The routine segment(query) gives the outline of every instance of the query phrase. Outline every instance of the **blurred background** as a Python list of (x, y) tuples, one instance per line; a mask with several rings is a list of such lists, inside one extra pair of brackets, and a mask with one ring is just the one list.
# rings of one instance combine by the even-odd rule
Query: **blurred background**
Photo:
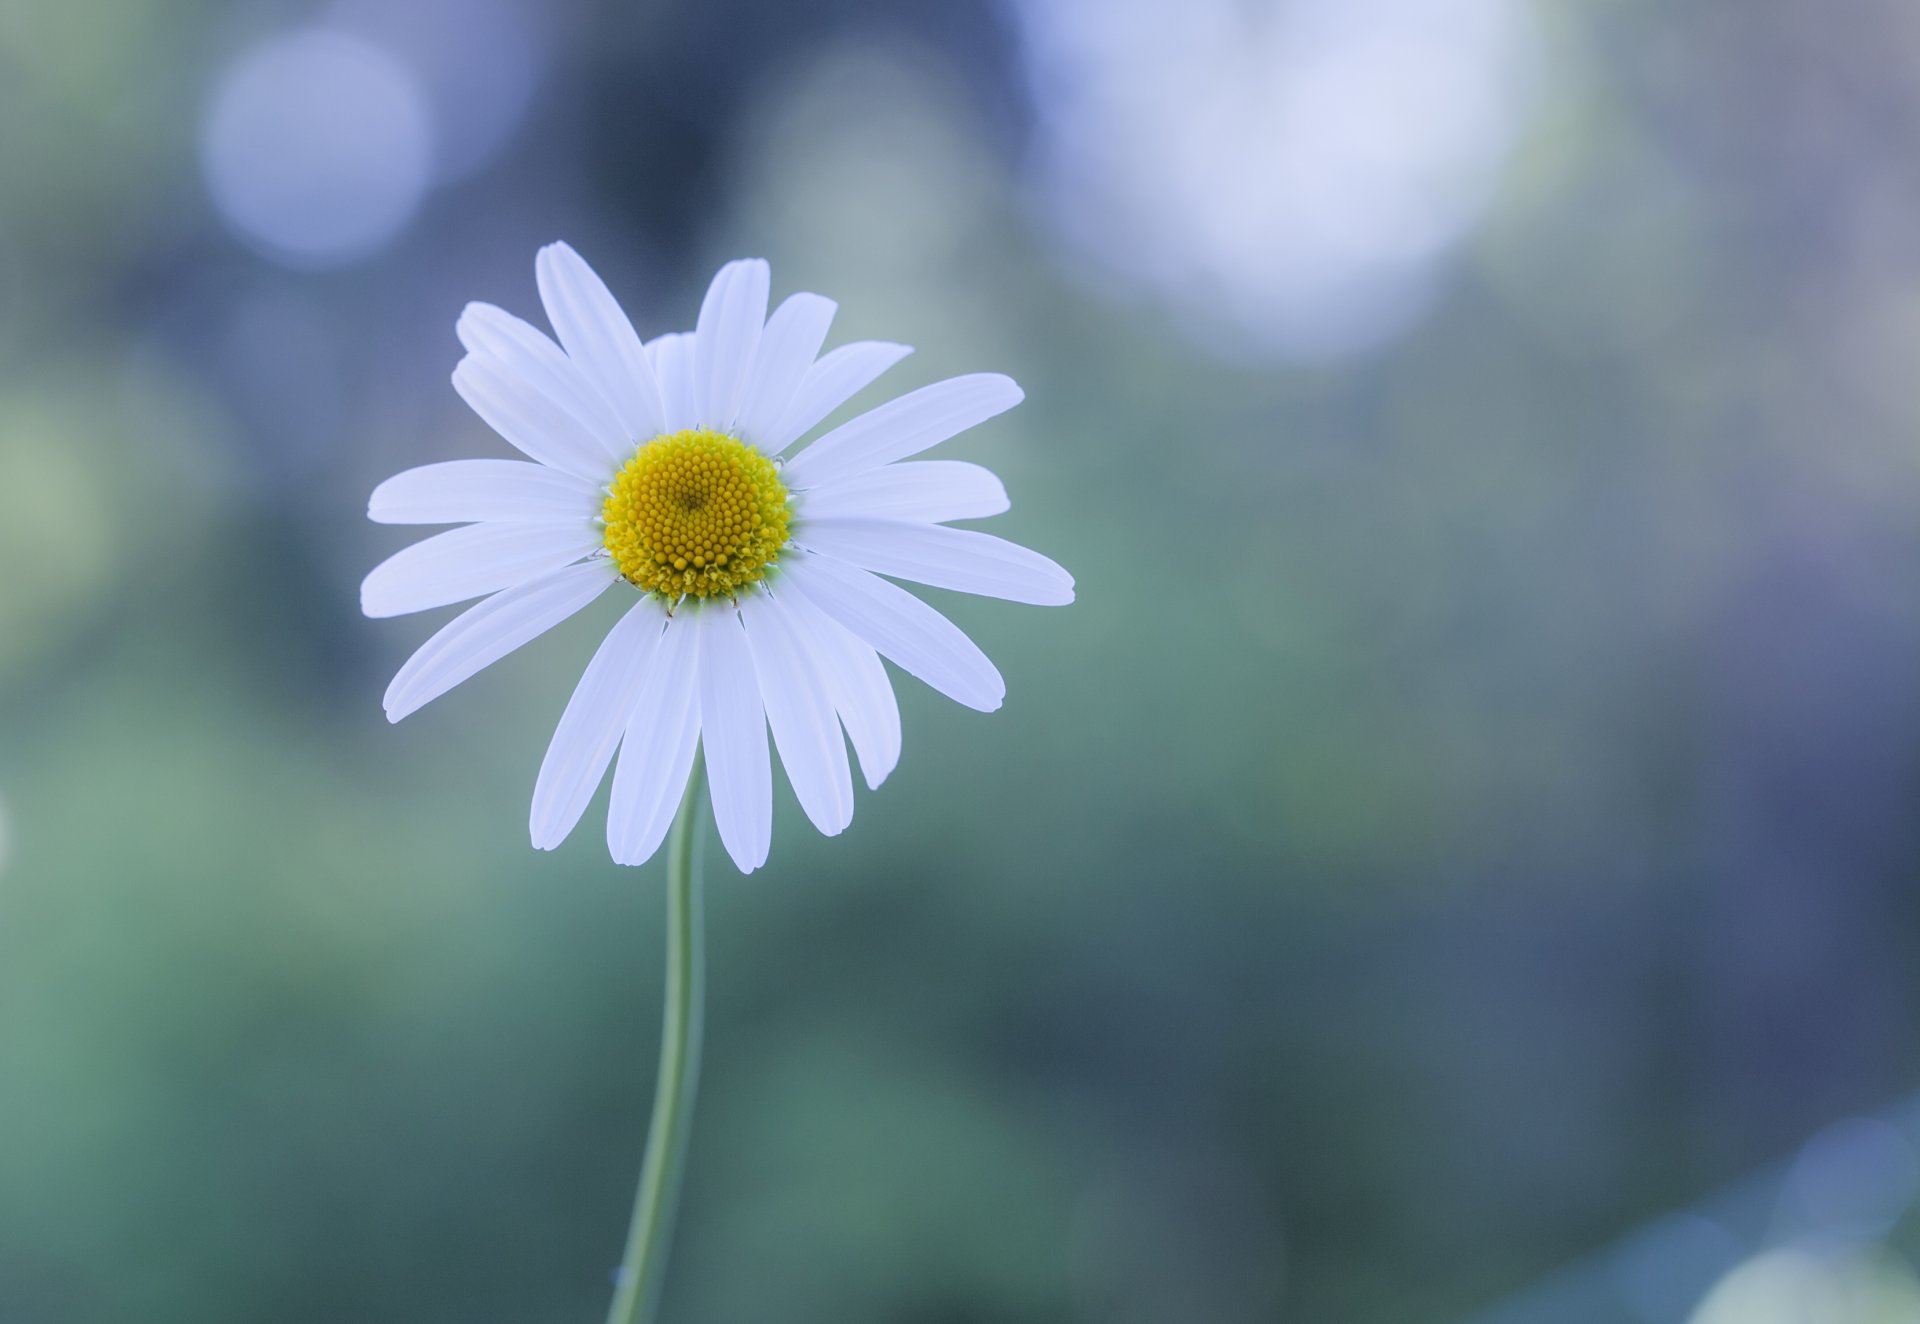
[(537, 317), (533, 252), (564, 236), (597, 265), (647, 334), (690, 326), (709, 273), (732, 255), (770, 257), (776, 296), (809, 288), (841, 301), (835, 336), (917, 344), (886, 390), (980, 369), (1016, 374), (1027, 405), (940, 452), (995, 467), (1016, 503), (994, 526), (1076, 572), (1078, 604), (1052, 613), (930, 593), (1001, 665), (1009, 702), (982, 718), (901, 677), (906, 757), (841, 839), (820, 840), (780, 784), (772, 863), (744, 880), (711, 853), (709, 1054), (665, 1316), (671, 1321), (1724, 1324), (1914, 1322), (1920, 998), (1920, 15), (1909, 0), (745, 0), (626, 4), (513, 0), (8, 0), (0, 13), (0, 1322), (590, 1321), (606, 1307), (651, 1104), (660, 979), (661, 869), (611, 866), (596, 809), (560, 852), (528, 849), (525, 805), (552, 726), (614, 604), (589, 612), (393, 729), (380, 713), (386, 680), (438, 620), (362, 620), (358, 579), (414, 535), (363, 519), (374, 482), (411, 464), (507, 452), (451, 391), (455, 315), (472, 298)]

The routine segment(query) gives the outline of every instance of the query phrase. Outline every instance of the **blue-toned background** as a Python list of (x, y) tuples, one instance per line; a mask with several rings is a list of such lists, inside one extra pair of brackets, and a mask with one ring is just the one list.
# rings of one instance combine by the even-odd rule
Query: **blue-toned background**
[(506, 450), (453, 394), (454, 317), (473, 298), (535, 316), (534, 250), (565, 237), (596, 264), (648, 334), (690, 325), (709, 273), (738, 254), (772, 259), (775, 296), (811, 288), (841, 301), (835, 335), (918, 345), (886, 386), (1010, 371), (1028, 403), (939, 453), (996, 468), (1015, 503), (993, 526), (1075, 571), (1078, 604), (1053, 612), (929, 593), (1002, 667), (1009, 701), (983, 718), (901, 677), (906, 755), (839, 840), (815, 836), (781, 783), (771, 864), (744, 881), (711, 853), (709, 1055), (665, 1317), (677, 1324), (1253, 1324), (1816, 1324), (1920, 1322), (1912, 1222), (1920, 1018), (1920, 18), (1910, 0), (1014, 0), (536, 4), (536, 0), (13, 0), (0, 8), (0, 1324), (597, 1320), (620, 1245), (652, 1092), (662, 876), (607, 862), (596, 809), (557, 854), (527, 848), (525, 809), (544, 744), (611, 604), (389, 728), (379, 693), (434, 621), (360, 619), (358, 579), (410, 535), (363, 519), (373, 483), (410, 464)]

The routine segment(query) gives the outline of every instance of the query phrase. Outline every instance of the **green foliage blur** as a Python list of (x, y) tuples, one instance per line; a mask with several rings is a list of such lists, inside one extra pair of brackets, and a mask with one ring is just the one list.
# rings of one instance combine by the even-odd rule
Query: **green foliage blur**
[(249, 43), (325, 14), (265, 3), (15, 0), (0, 10), (0, 1324), (582, 1321), (605, 1309), (650, 1103), (661, 956), (661, 868), (609, 864), (597, 804), (561, 851), (533, 853), (523, 824), (536, 766), (610, 601), (391, 728), (379, 693), (435, 621), (360, 619), (358, 578), (412, 536), (363, 519), (372, 484), (413, 463), (506, 451), (452, 393), (453, 320), (469, 298), (534, 316), (533, 251), (564, 236), (600, 268), (649, 334), (690, 324), (707, 274), (740, 253), (771, 258), (776, 294), (818, 289), (841, 302), (834, 336), (915, 344), (891, 390), (973, 370), (1015, 374), (1028, 403), (940, 452), (994, 467), (1014, 499), (993, 528), (1068, 565), (1080, 598), (1061, 612), (927, 593), (993, 656), (1009, 683), (1001, 713), (968, 713), (900, 675), (904, 759), (840, 839), (819, 839), (780, 784), (771, 864), (745, 880), (709, 851), (709, 1051), (665, 1313), (672, 1322), (1398, 1324), (1457, 1319), (1782, 1154), (1824, 1125), (1920, 1088), (1920, 669), (1920, 20), (1903, 0), (1705, 0), (1685, 6), (1538, 0), (1532, 98), (1485, 208), (1406, 327), (1361, 352), (1303, 361), (1202, 334), (1075, 255), (1038, 215), (1025, 170), (1033, 114), (1008, 5), (557, 5), (525, 118), (486, 163), (438, 187), (393, 239), (351, 264), (289, 266), (238, 238), (206, 188), (200, 133), (217, 75)]

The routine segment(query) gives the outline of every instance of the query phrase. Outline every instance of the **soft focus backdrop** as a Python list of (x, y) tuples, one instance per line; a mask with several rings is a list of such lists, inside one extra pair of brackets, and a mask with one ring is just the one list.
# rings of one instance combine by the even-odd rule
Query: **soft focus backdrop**
[(982, 718), (902, 678), (906, 757), (840, 840), (817, 838), (782, 787), (772, 863), (744, 881), (711, 855), (709, 1057), (666, 1316), (677, 1323), (1740, 1324), (1920, 1321), (1909, 1248), (1920, 1038), (1920, 11), (1908, 0), (871, 0), (552, 4), (531, 0), (11, 0), (0, 7), (0, 1322), (581, 1322), (603, 1310), (640, 1155), (656, 1047), (662, 879), (608, 864), (597, 810), (557, 854), (527, 848), (525, 806), (549, 732), (606, 616), (594, 611), (391, 729), (378, 696), (433, 621), (360, 619), (358, 579), (411, 535), (363, 519), (376, 480), (428, 460), (508, 452), (453, 394), (454, 316), (472, 298), (535, 316), (534, 250), (564, 236), (598, 266), (648, 334), (686, 326), (721, 259), (770, 257), (776, 295), (812, 288), (842, 302), (835, 334), (917, 344), (887, 385), (1007, 370), (1028, 404), (941, 452), (994, 466), (1015, 498), (996, 528), (1077, 572), (1078, 605), (1050, 613), (933, 594), (1005, 671), (1007, 706)]

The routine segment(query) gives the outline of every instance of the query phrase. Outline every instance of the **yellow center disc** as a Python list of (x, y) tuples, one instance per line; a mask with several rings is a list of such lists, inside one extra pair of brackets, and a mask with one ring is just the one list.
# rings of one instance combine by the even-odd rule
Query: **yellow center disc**
[(688, 430), (659, 436), (640, 446), (615, 479), (603, 508), (606, 546), (624, 576), (636, 586), (674, 598), (728, 596), (763, 577), (787, 539), (789, 516), (786, 490), (771, 459), (735, 438), (706, 430)]

